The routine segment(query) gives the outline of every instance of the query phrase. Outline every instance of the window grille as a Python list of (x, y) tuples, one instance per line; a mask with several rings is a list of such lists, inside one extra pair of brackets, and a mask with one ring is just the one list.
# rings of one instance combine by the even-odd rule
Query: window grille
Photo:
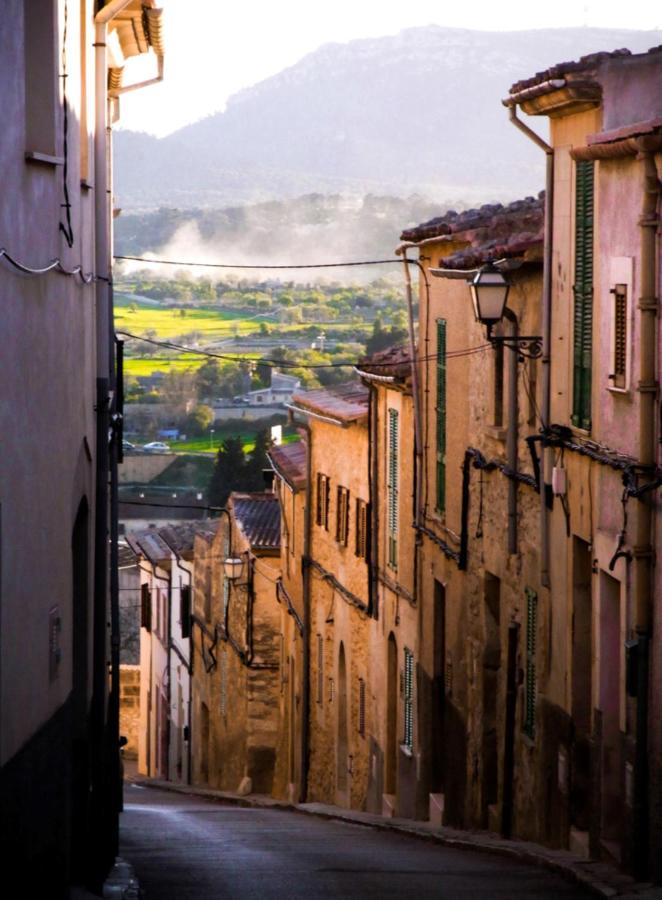
[(572, 421), (575, 426), (587, 430), (591, 428), (591, 385), (592, 351), (594, 205), (594, 161), (578, 161), (576, 165), (575, 210), (575, 276), (574, 291), (573, 378), (573, 408)]
[(356, 499), (356, 536), (355, 555), (366, 560), (368, 556), (368, 530), (369, 526), (368, 511), (368, 505), (364, 500)]
[(335, 683), (333, 677), (329, 677), (329, 703), (333, 704), (335, 697)]
[(413, 751), (413, 676), (414, 672), (413, 665), (413, 654), (408, 648), (404, 648), (404, 671), (403, 675), (404, 685), (404, 739), (403, 743), (406, 748)]
[(437, 440), (436, 488), (436, 507), (438, 511), (445, 511), (446, 463), (446, 321), (440, 318), (437, 322), (437, 375), (436, 396)]
[(336, 516), (336, 541), (346, 547), (348, 541), (349, 519), (349, 490), (339, 485), (337, 491)]
[(537, 628), (537, 593), (530, 588), (526, 588), (527, 625), (526, 630), (526, 664), (525, 687), (524, 720), (523, 732), (532, 740), (535, 735), (535, 716), (537, 693), (536, 660)]
[(387, 472), (388, 516), (388, 565), (397, 571), (398, 535), (398, 521), (399, 517), (398, 500), (399, 413), (393, 409), (388, 409), (388, 449)]

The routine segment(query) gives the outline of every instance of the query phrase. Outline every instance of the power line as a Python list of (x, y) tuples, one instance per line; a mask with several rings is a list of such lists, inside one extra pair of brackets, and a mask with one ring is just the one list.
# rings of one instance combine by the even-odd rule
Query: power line
[[(354, 267), (391, 264), (402, 264), (402, 259), (396, 258), (387, 259), (341, 262), (305, 264), (250, 264), (208, 263), (193, 261), (184, 261), (160, 259), (151, 259), (135, 256), (115, 255), (114, 260), (120, 260), (142, 262), (152, 264), (173, 265), (187, 267), (233, 269), (272, 270), (303, 269), (335, 268)], [(414, 263), (413, 259), (407, 262)]]
[[(266, 357), (245, 357), (204, 350), (193, 350), (182, 345), (167, 341), (161, 341), (141, 336), (125, 331), (117, 331), (116, 335), (177, 351), (234, 362), (264, 365), (270, 368), (282, 368), (315, 370), (319, 369), (352, 368), (367, 365), (371, 368), (388, 368), (394, 365), (393, 361), (380, 363), (358, 360), (345, 362), (312, 364)], [(447, 358), (455, 358), (472, 355), (481, 352), (490, 347), (491, 343), (486, 343), (477, 346), (447, 353)], [(426, 356), (418, 357), (416, 361), (420, 362), (437, 359), (436, 353)], [(408, 358), (398, 361), (402, 364), (408, 364), (412, 361)]]

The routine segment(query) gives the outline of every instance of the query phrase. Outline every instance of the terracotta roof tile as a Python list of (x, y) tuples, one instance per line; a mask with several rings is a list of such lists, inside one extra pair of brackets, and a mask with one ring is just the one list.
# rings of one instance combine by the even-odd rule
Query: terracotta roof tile
[(367, 419), (369, 400), (369, 391), (361, 382), (351, 382), (333, 388), (295, 392), (293, 396), (293, 403), (302, 409), (346, 423), (359, 422)]
[(408, 378), (411, 373), (409, 345), (405, 344), (400, 344), (381, 350), (359, 360), (357, 367), (358, 371), (378, 376), (392, 377), (400, 381)]
[(512, 258), (528, 254), (536, 259), (536, 249), (543, 247), (544, 191), (537, 198), (529, 197), (506, 205), (498, 204), (489, 204), (459, 213), (453, 211), (402, 233), (402, 240), (417, 242), (432, 237), (466, 246), (439, 260), (440, 268), (471, 268), (484, 262), (489, 258)]
[[(532, 76), (514, 83), (508, 92), (513, 95), (525, 90), (557, 79), (561, 79), (594, 70), (604, 62), (626, 58), (633, 56), (630, 50), (622, 48), (611, 51), (597, 52), (583, 56), (579, 60), (562, 62), (536, 73)], [(647, 54), (662, 53), (662, 45), (650, 49)]]
[(305, 441), (301, 440), (290, 444), (271, 447), (267, 454), (276, 472), (295, 490), (305, 487), (306, 481), (306, 465), (307, 449)]
[(231, 493), (228, 504), (232, 510), (235, 520), (252, 548), (256, 550), (280, 550), (280, 504), (275, 494), (269, 493)]

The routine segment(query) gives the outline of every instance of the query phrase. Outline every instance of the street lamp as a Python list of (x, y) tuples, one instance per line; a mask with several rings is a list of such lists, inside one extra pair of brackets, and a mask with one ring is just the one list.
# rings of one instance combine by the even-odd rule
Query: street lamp
[(212, 427), (210, 430), (210, 451), (213, 450), (213, 438), (214, 430)]
[[(517, 330), (517, 320), (514, 313), (506, 306), (510, 285), (505, 277), (492, 260), (488, 260), (477, 272), (473, 279), (469, 282), (476, 320), (487, 327), (487, 340), (495, 346), (505, 346), (519, 356), (534, 359), (542, 356), (542, 338), (538, 336), (518, 335)], [(493, 327), (505, 318), (513, 324), (515, 333), (507, 336), (495, 335), (492, 332)]]
[(224, 571), (225, 577), (229, 579), (234, 584), (240, 577), (242, 573), (244, 562), (241, 557), (227, 557), (224, 562)]

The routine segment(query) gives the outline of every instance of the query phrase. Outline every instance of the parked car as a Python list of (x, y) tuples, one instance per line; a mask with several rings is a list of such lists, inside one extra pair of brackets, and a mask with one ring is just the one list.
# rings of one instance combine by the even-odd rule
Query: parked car
[(168, 452), (170, 449), (169, 445), (163, 442), (157, 441), (153, 442), (149, 442), (143, 446), (143, 450), (147, 452), (152, 452), (156, 453), (161, 452)]
[(132, 451), (136, 449), (135, 444), (132, 443), (127, 440), (123, 440), (122, 443), (122, 449), (125, 451)]

